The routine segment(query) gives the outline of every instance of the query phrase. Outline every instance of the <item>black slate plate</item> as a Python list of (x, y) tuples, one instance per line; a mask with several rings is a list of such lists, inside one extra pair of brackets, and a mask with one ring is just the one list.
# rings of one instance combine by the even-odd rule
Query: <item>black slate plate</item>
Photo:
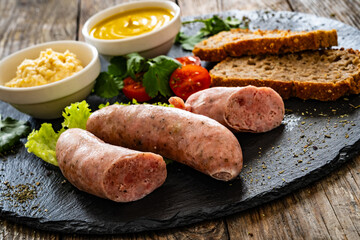
[[(193, 223), (208, 219), (229, 215), (264, 203), (289, 193), (314, 181), (327, 174), (360, 152), (360, 128), (357, 123), (360, 118), (360, 96), (355, 95), (332, 102), (306, 101), (292, 99), (285, 101), (287, 112), (282, 125), (273, 131), (262, 134), (236, 134), (243, 149), (245, 166), (239, 178), (229, 184), (214, 180), (185, 166), (175, 163), (168, 165), (168, 177), (164, 185), (143, 199), (135, 202), (123, 204), (101, 199), (79, 191), (66, 181), (59, 170), (31, 154), (20, 144), (13, 153), (0, 157), (0, 203), (1, 217), (33, 227), (52, 231), (100, 234), (110, 234), (169, 228)], [(360, 31), (340, 22), (307, 14), (288, 12), (250, 11), (232, 11), (218, 14), (222, 16), (248, 17), (251, 19), (250, 28), (306, 30), (319, 29), (338, 29), (340, 47), (360, 49)], [(38, 128), (42, 122), (19, 112), (4, 102), (0, 102), (0, 114), (24, 120), (29, 120), (33, 128)], [(34, 199), (21, 202), (17, 199), (23, 192), (20, 186), (27, 187), (35, 193)], [(175, 45), (168, 55), (175, 57), (189, 54)], [(183, 29), (189, 34), (196, 32), (202, 25), (199, 24), (189, 24)], [(105, 100), (90, 95), (87, 100), (94, 107)], [(103, 57), (103, 68), (106, 69), (106, 61)], [(124, 100), (122, 96), (111, 101)], [(59, 120), (52, 122), (59, 125)], [(194, 19), (190, 17), (183, 20)]]

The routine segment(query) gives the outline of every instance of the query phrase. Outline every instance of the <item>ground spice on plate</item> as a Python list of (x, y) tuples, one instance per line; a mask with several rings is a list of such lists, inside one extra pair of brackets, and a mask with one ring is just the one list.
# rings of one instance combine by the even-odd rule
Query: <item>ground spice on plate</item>
[(13, 186), (7, 181), (6, 180), (3, 184), (7, 187), (7, 191), (6, 192), (3, 196), (4, 196), (6, 200), (12, 200), (17, 202), (21, 204), (34, 199), (37, 197), (37, 192), (36, 187), (30, 184), (20, 184)]

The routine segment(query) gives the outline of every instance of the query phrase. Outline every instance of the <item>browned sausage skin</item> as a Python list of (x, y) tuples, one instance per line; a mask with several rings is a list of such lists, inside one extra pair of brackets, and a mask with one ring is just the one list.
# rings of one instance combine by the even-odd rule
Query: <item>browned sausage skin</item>
[(94, 112), (87, 121), (87, 130), (93, 133), (104, 141), (109, 143), (142, 151), (151, 151), (173, 160), (180, 162), (220, 180), (227, 181), (233, 179), (240, 173), (242, 166), (242, 153), (240, 145), (235, 136), (226, 128), (214, 120), (207, 117), (174, 108), (146, 105), (133, 105), (127, 106), (113, 105)]
[(216, 120), (233, 131), (246, 132), (264, 132), (269, 131), (280, 125), (284, 117), (285, 111), (284, 102), (278, 93), (272, 89), (267, 87), (261, 87), (248, 86), (244, 87), (215, 87), (203, 90), (193, 94), (187, 99), (186, 103), (181, 103), (182, 100), (176, 97), (170, 98), (169, 102), (176, 107), (190, 111), (194, 113), (204, 115)]
[(140, 152), (108, 144), (99, 139), (91, 133), (85, 130), (73, 128), (67, 130), (59, 136), (56, 146), (56, 154), (60, 168), (66, 179), (76, 187), (81, 190), (99, 197), (109, 199), (118, 202), (128, 202), (137, 200), (142, 198), (163, 184), (167, 176), (166, 165), (162, 157), (156, 154)]

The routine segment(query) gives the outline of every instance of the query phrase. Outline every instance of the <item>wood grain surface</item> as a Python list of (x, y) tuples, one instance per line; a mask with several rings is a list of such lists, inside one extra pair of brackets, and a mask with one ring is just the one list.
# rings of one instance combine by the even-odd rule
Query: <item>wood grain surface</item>
[[(252, 209), (223, 218), (204, 222), (185, 227), (132, 234), (97, 236), (52, 233), (29, 228), (0, 218), (0, 239), (64, 239), (68, 240), (97, 239), (220, 239), (360, 239), (360, 156), (353, 159), (331, 174), (319, 181), (302, 189), (277, 200)], [(5, 0), (0, 0), (0, 59), (20, 49), (38, 43), (55, 40), (74, 39), (84, 40), (81, 34), (81, 27), (90, 16), (102, 9), (127, 1), (115, 0), (19, 0), (15, 1)], [(246, 10), (266, 9), (304, 12), (338, 20), (360, 29), (360, 1), (356, 0), (326, 0), (320, 1), (312, 0), (178, 0), (176, 2), (181, 8), (183, 16), (206, 14), (235, 9)]]

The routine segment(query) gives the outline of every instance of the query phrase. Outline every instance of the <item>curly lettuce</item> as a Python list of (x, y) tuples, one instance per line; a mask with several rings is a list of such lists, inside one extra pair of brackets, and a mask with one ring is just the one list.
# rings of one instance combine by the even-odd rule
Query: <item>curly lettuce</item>
[(116, 102), (112, 104), (111, 104), (108, 102), (104, 104), (101, 104), (97, 107), (100, 109), (106, 107), (110, 105), (125, 105), (123, 106), (132, 105), (149, 104), (151, 105), (167, 107), (175, 107), (171, 104), (163, 103), (162, 102), (152, 103), (139, 103), (134, 99), (131, 100), (133, 101), (126, 103), (122, 103)]
[(85, 100), (81, 102), (74, 103), (64, 109), (64, 111), (62, 114), (63, 118), (64, 116), (64, 120), (61, 126), (65, 129), (72, 128), (77, 128), (86, 129), (86, 123), (91, 114), (91, 111), (87, 102)]
[(39, 130), (33, 130), (29, 135), (27, 139), (28, 140), (25, 146), (28, 152), (30, 152), (34, 154), (45, 161), (58, 167), (58, 162), (57, 162), (55, 149), (57, 141), (60, 135), (63, 131), (62, 128), (59, 132), (55, 132), (55, 131), (50, 123), (43, 123)]
[(78, 128), (85, 129), (87, 120), (91, 114), (91, 111), (86, 101), (84, 101), (71, 104), (71, 105), (65, 108), (63, 114), (64, 120), (62, 124), (62, 127), (57, 133), (53, 128), (52, 124), (48, 123), (43, 123), (39, 130), (33, 130), (29, 135), (27, 139), (28, 140), (25, 146), (27, 149), (27, 151), (34, 154), (43, 160), (53, 165), (58, 166), (58, 163), (56, 157), (56, 143), (61, 133), (70, 128)]

